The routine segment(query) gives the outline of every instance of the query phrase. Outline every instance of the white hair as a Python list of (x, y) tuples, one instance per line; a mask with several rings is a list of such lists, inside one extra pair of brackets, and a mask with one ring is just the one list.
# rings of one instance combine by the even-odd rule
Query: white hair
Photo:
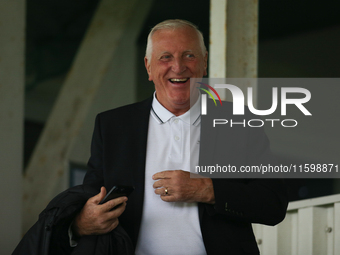
[(150, 60), (151, 59), (152, 47), (152, 37), (153, 35), (156, 31), (164, 29), (173, 30), (180, 28), (186, 27), (190, 27), (194, 29), (197, 33), (199, 40), (199, 41), (203, 56), (205, 55), (207, 50), (205, 46), (202, 32), (199, 30), (197, 26), (190, 22), (185, 20), (177, 19), (169, 19), (155, 25), (151, 30), (148, 36), (147, 41), (147, 45), (146, 50), (145, 57)]

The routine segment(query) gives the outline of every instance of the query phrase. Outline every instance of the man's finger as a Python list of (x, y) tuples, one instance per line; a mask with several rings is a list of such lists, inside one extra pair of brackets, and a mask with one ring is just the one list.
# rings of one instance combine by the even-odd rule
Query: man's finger
[(158, 188), (166, 186), (164, 181), (162, 180), (158, 180), (160, 181), (156, 181), (153, 185), (153, 188), (157, 189)]
[(167, 188), (158, 188), (160, 189), (155, 189), (155, 194), (160, 195), (169, 195), (169, 189)]
[(153, 180), (162, 179), (170, 178), (169, 176), (173, 170), (168, 170), (160, 172), (159, 172), (153, 175)]
[(89, 201), (95, 203), (95, 204), (99, 204), (106, 195), (106, 191), (105, 187), (101, 187), (101, 188), (100, 192), (96, 195), (90, 198)]
[(106, 214), (107, 218), (112, 219), (117, 219), (125, 210), (125, 208), (127, 204), (128, 203), (124, 202), (122, 204), (117, 207), (117, 208), (112, 210), (112, 209), (108, 212)]
[(161, 195), (160, 197), (163, 201), (168, 202), (176, 202), (177, 201), (174, 196), (168, 195)]
[(101, 205), (102, 210), (105, 211), (110, 211), (115, 207), (118, 205), (119, 205), (127, 201), (129, 199), (125, 196), (121, 197), (119, 197), (108, 201), (105, 203)]

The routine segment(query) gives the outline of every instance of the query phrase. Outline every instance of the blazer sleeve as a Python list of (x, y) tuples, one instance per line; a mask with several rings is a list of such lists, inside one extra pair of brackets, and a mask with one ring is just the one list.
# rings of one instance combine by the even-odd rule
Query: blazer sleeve
[(103, 173), (103, 140), (102, 136), (100, 119), (100, 115), (97, 115), (96, 117), (94, 130), (92, 139), (91, 148), (91, 155), (87, 164), (88, 168), (87, 172), (85, 176), (84, 181), (83, 183), (86, 184), (90, 185), (98, 189), (104, 184)]
[[(234, 179), (230, 178), (226, 179), (216, 178), (212, 179), (214, 188), (215, 198), (215, 203), (213, 206), (209, 205), (204, 205), (210, 215), (219, 214), (225, 215), (226, 218), (252, 223), (259, 223), (267, 225), (276, 225), (284, 219), (288, 205), (287, 190), (283, 179), (265, 179), (261, 178), (253, 179)], [(244, 164), (249, 166), (254, 165), (266, 164), (277, 165), (277, 161), (270, 151), (270, 145), (267, 137), (262, 128), (248, 128), (243, 152), (244, 156)]]

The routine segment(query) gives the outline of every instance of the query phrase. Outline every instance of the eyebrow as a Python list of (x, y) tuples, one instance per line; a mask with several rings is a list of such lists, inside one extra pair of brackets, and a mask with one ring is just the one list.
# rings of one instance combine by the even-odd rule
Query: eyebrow
[[(163, 51), (165, 52), (161, 52), (160, 55), (165, 54), (173, 54), (167, 51)], [(192, 50), (186, 50), (182, 53), (184, 54), (185, 53), (191, 52), (195, 52)]]
[(190, 50), (187, 50), (183, 51), (183, 54), (188, 53), (194, 53), (194, 50), (188, 49)]

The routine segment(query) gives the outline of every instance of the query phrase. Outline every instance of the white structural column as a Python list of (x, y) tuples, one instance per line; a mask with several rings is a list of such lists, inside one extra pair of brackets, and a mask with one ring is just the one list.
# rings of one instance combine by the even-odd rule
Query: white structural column
[(12, 0), (10, 1), (0, 1), (0, 200), (1, 204), (0, 215), (0, 254), (11, 254), (21, 237), (22, 180), (23, 130), (24, 81), (24, 56), (25, 34), (25, 0)]
[(209, 43), (210, 41), (209, 50), (209, 78), (222, 78), (227, 77), (227, 4), (228, 0), (210, 0), (210, 34)]
[[(40, 212), (54, 196), (68, 187), (68, 181), (69, 159), (73, 146), (86, 118), (96, 96), (98, 91), (109, 74), (113, 59), (121, 42), (124, 33), (129, 33), (128, 28), (128, 24), (135, 13), (136, 9), (141, 7), (137, 4), (143, 1), (137, 0), (102, 0), (99, 5), (91, 24), (76, 57), (72, 67), (57, 99), (55, 105), (28, 166), (24, 182), (24, 219), (23, 228), (25, 232), (36, 221)], [(116, 82), (112, 80), (112, 87)], [(123, 97), (127, 95), (120, 95)]]
[[(258, 0), (241, 1), (239, 0), (211, 0), (210, 21), (209, 73), (209, 78), (257, 78), (257, 55), (258, 33)], [(246, 95), (245, 87), (250, 86), (254, 87), (255, 106), (256, 104), (256, 84), (250, 83), (245, 85), (241, 88)], [(226, 94), (221, 91), (221, 95), (226, 99), (230, 100), (230, 98), (225, 98)]]

